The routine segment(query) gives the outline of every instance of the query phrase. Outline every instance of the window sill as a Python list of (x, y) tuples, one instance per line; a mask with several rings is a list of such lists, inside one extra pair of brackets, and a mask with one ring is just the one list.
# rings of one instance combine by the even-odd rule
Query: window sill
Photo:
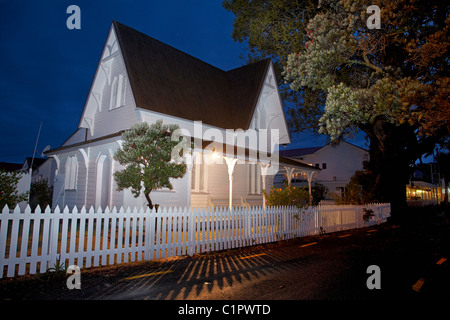
[(176, 193), (176, 192), (175, 190), (163, 189), (161, 190), (154, 190), (151, 192), (164, 193)]

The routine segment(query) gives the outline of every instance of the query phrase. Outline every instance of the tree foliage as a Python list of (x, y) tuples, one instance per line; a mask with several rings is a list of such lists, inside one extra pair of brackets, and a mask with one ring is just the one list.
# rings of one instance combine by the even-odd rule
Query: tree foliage
[(14, 208), (17, 204), (28, 199), (28, 192), (19, 194), (17, 188), (19, 182), (21, 178), (21, 173), (17, 171), (13, 172), (8, 172), (0, 169), (0, 210), (2, 210), (7, 204), (9, 208)]
[(406, 123), (413, 127), (420, 136), (446, 133), (450, 132), (448, 59), (450, 20), (448, 13), (448, 5), (442, 2), (436, 2), (431, 4), (427, 1), (381, 1), (381, 9), (382, 29), (368, 29), (366, 8), (372, 1), (343, 1), (323, 1), (324, 10), (315, 15), (306, 26), (308, 40), (303, 49), (289, 55), (284, 74), (292, 89), (297, 90), (303, 87), (309, 87), (327, 93), (324, 114), (319, 120), (320, 132), (329, 134), (332, 139), (338, 139), (356, 128), (366, 130), (381, 118), (388, 123), (399, 125)]
[[(305, 0), (227, 0), (223, 2), (224, 8), (233, 13), (236, 17), (234, 21), (232, 37), (236, 41), (248, 43), (249, 50), (246, 62), (251, 62), (265, 58), (272, 58), (279, 86), (280, 94), (284, 102), (287, 118), (291, 131), (306, 131), (312, 133), (317, 133), (318, 120), (322, 113), (319, 101), (325, 98), (322, 92), (306, 87), (296, 91), (291, 90), (290, 86), (285, 84), (282, 73), (289, 55), (293, 52), (300, 52), (307, 40), (305, 28), (310, 18), (314, 17), (319, 1)], [(300, 103), (303, 108), (297, 108)]]
[(324, 112), (319, 121), (319, 132), (331, 136), (331, 140), (337, 140), (357, 130), (365, 132), (370, 142), (370, 161), (368, 169), (375, 186), (374, 196), (382, 201), (390, 201), (395, 209), (406, 204), (404, 187), (409, 176), (409, 165), (434, 148), (435, 144), (450, 134), (450, 105), (448, 101), (449, 85), (448, 65), (449, 59), (449, 5), (443, 2), (413, 1), (380, 1), (382, 25), (381, 29), (368, 29), (366, 9), (373, 1), (359, 1), (343, 0), (338, 1), (322, 1), (322, 8), (306, 26), (307, 40), (302, 50), (289, 55), (284, 74), (292, 89), (297, 90), (306, 87), (321, 91), (326, 93)]
[(125, 169), (113, 173), (118, 186), (119, 191), (130, 188), (135, 198), (139, 197), (142, 191), (148, 202), (148, 207), (153, 208), (153, 204), (150, 197), (151, 191), (164, 188), (173, 189), (170, 179), (177, 178), (182, 178), (186, 172), (186, 164), (174, 161), (172, 158), (172, 153), (175, 147), (183, 142), (183, 138), (172, 139), (172, 135), (179, 127), (176, 125), (164, 125), (161, 119), (154, 124), (140, 123), (133, 126), (122, 135), (123, 141), (122, 147), (115, 153), (114, 157)]
[(347, 204), (358, 205), (380, 201), (374, 197), (373, 188), (373, 182), (369, 175), (363, 170), (357, 170), (351, 178), (349, 182), (345, 187), (342, 197), (337, 197), (336, 202), (339, 204)]
[(43, 180), (36, 181), (31, 184), (30, 191), (30, 208), (34, 211), (38, 204), (42, 210), (49, 206), (51, 207), (52, 203), (53, 187), (50, 187), (48, 183), (48, 179), (41, 179)]

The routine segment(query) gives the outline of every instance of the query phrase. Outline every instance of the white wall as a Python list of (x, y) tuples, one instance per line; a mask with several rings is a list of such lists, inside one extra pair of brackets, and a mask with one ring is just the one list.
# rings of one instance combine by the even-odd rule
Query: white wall
[[(136, 109), (134, 100), (121, 51), (113, 27), (111, 27), (107, 42), (102, 54), (101, 60), (98, 66), (87, 100), (80, 123), (80, 128), (87, 128), (88, 132), (87, 139), (94, 139), (116, 133), (122, 130), (129, 129), (131, 125), (139, 121), (136, 114)], [(123, 93), (120, 89), (121, 95), (123, 98), (119, 104), (113, 106), (112, 96), (112, 92), (115, 80), (121, 77), (123, 80)]]
[[(53, 208), (57, 205), (61, 207), (68, 206), (71, 208), (76, 205), (79, 209), (83, 206), (90, 207), (122, 207), (141, 207), (147, 205), (147, 201), (143, 195), (135, 199), (130, 190), (118, 191), (116, 182), (113, 176), (114, 171), (123, 169), (121, 165), (113, 159), (113, 155), (119, 147), (120, 136), (109, 140), (94, 143), (84, 148), (74, 149), (59, 153), (56, 157), (58, 165), (53, 198)], [(173, 190), (159, 190), (153, 191), (150, 195), (154, 204), (159, 204), (165, 206), (188, 206), (188, 175), (181, 179), (172, 179)], [(75, 190), (65, 190), (64, 183), (66, 176), (66, 163), (68, 158), (76, 156), (78, 161), (77, 181)]]
[[(319, 166), (322, 170), (315, 175), (315, 180), (320, 181), (349, 181), (357, 169), (358, 170), (363, 170), (363, 161), (367, 159), (368, 152), (358, 147), (345, 142), (342, 142), (338, 144), (328, 144), (313, 154), (303, 156), (303, 161), (313, 166), (319, 163)], [(326, 165), (326, 169), (322, 169), (324, 162)]]

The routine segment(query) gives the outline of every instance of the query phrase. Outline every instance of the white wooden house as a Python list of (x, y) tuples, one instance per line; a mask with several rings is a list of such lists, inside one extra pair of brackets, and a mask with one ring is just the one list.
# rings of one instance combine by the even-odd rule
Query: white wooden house
[[(167, 124), (176, 124), (190, 133), (193, 138), (202, 140), (196, 147), (194, 156), (204, 160), (189, 163), (186, 175), (182, 178), (173, 180), (173, 190), (157, 190), (150, 193), (153, 203), (165, 206), (202, 207), (224, 205), (263, 205), (262, 188), (270, 188), (275, 172), (268, 172), (273, 168), (303, 171), (310, 179), (318, 169), (298, 161), (282, 158), (275, 152), (280, 144), (290, 144), (290, 137), (276, 83), (272, 62), (268, 59), (228, 71), (221, 70), (120, 23), (113, 21), (77, 129), (61, 147), (46, 152), (47, 156), (54, 158), (57, 165), (54, 185), (53, 206), (102, 207), (140, 207), (146, 204), (145, 197), (134, 198), (130, 190), (118, 191), (112, 174), (122, 167), (112, 157), (121, 144), (121, 134), (135, 123), (142, 122), (153, 123), (160, 119)], [(238, 132), (247, 134), (250, 141), (250, 133), (265, 133), (264, 129), (278, 134), (268, 134), (265, 141), (259, 139), (257, 143), (243, 145), (244, 149), (237, 150), (235, 137), (231, 140), (217, 139)], [(204, 161), (213, 151), (220, 151), (222, 161)], [(217, 144), (211, 150), (211, 142), (224, 142), (223, 149)], [(264, 150), (266, 157), (260, 157)]]

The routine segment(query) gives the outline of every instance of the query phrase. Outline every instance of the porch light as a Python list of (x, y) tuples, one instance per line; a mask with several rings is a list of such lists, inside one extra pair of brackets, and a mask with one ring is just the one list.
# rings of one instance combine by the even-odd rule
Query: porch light
[(219, 159), (221, 156), (214, 150), (211, 155), (212, 159), (215, 160)]

